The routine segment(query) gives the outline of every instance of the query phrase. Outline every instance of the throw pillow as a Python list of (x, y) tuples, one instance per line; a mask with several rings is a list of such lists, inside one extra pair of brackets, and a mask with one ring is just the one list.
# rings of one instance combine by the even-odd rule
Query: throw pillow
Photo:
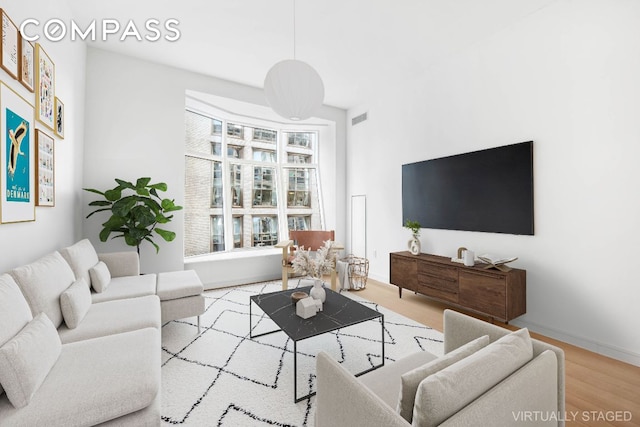
[[(30, 322), (33, 318), (31, 311), (22, 293), (12, 277), (8, 274), (2, 274), (0, 278), (0, 347), (7, 341), (12, 338)], [(0, 383), (0, 396), (4, 393), (2, 385)]]
[(44, 311), (56, 328), (62, 324), (63, 320), (59, 299), (61, 294), (76, 280), (72, 270), (59, 252), (53, 252), (29, 264), (21, 266), (12, 270), (11, 274), (20, 288), (34, 316)]
[(68, 263), (73, 271), (76, 281), (83, 277), (88, 284), (91, 285), (91, 279), (89, 271), (90, 268), (98, 263), (99, 259), (94, 247), (88, 239), (83, 239), (73, 245), (60, 250), (61, 254)]
[(111, 276), (107, 266), (102, 260), (93, 267), (89, 269), (89, 271), (91, 278), (91, 284), (93, 288), (96, 292), (100, 293), (106, 290), (111, 280)]
[(79, 323), (83, 320), (92, 303), (91, 293), (89, 287), (84, 278), (81, 278), (73, 283), (66, 291), (61, 294), (60, 301), (63, 316), (66, 324), (69, 329), (73, 329), (77, 327)]
[(420, 383), (416, 397), (413, 414), (413, 426), (428, 427), (439, 425), (507, 377), (532, 359), (533, 352), (532, 345), (528, 330), (524, 328), (505, 336), (461, 360), (438, 372), (428, 377)]
[(486, 335), (470, 342), (447, 354), (424, 365), (407, 372), (401, 376), (401, 387), (397, 410), (404, 419), (411, 423), (413, 418), (413, 411), (415, 399), (419, 385), (425, 378), (457, 362), (481, 349), (489, 344), (489, 337)]
[(15, 408), (22, 408), (28, 404), (47, 376), (59, 357), (62, 345), (55, 327), (45, 313), (40, 313), (30, 322), (13, 338), (0, 347), (0, 381), (3, 385), (8, 398)]

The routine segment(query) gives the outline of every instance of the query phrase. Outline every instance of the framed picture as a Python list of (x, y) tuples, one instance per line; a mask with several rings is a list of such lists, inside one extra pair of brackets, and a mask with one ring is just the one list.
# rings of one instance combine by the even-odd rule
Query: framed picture
[(18, 28), (8, 16), (4, 10), (0, 9), (1, 21), (0, 66), (14, 78), (18, 79), (18, 57), (19, 33)]
[(35, 71), (36, 83), (35, 81), (36, 105), (36, 119), (43, 123), (51, 130), (55, 130), (55, 66), (53, 62), (39, 43), (36, 43), (36, 50), (35, 63), (36, 67)]
[(29, 91), (34, 92), (34, 60), (35, 50), (32, 43), (20, 36), (19, 53), (19, 80)]
[(57, 136), (64, 139), (64, 104), (60, 101), (58, 97), (55, 97), (55, 127), (54, 131)]
[(36, 184), (37, 202), (37, 206), (47, 206), (51, 207), (55, 206), (55, 167), (54, 144), (54, 139), (39, 129), (36, 129), (36, 137), (37, 157), (36, 161), (37, 179)]
[(35, 188), (34, 111), (33, 106), (4, 83), (0, 81), (0, 222), (5, 223), (29, 221), (35, 221)]

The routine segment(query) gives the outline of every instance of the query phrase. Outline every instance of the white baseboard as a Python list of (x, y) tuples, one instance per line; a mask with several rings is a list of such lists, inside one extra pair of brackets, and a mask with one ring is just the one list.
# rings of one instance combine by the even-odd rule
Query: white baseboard
[(584, 337), (573, 335), (557, 329), (540, 325), (534, 322), (513, 320), (511, 324), (520, 327), (526, 327), (531, 331), (538, 333), (547, 337), (561, 341), (614, 359), (640, 367), (640, 354), (615, 346), (600, 343)]

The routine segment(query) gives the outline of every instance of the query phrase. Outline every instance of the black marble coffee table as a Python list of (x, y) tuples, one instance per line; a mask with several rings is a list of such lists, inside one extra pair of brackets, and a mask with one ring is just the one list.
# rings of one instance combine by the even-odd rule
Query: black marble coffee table
[[(301, 291), (309, 294), (311, 287), (302, 287), (287, 290), (250, 296), (250, 339), (281, 331), (292, 339), (294, 347), (294, 402), (299, 402), (315, 394), (316, 392), (297, 398), (297, 342), (312, 337), (374, 319), (380, 318), (382, 351), (382, 363), (355, 375), (358, 376), (384, 366), (384, 315), (338, 293), (325, 288), (326, 294), (326, 299), (323, 305), (323, 310), (307, 320), (296, 315), (296, 308), (291, 299), (291, 293)], [(259, 334), (253, 335), (252, 317), (251, 308), (254, 302), (280, 329)]]

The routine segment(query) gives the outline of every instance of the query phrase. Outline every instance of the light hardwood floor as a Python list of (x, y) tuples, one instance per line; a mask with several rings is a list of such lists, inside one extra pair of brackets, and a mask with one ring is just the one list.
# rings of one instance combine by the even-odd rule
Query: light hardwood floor
[[(532, 333), (534, 337), (562, 348), (565, 352), (566, 374), (566, 417), (568, 427), (597, 426), (640, 426), (640, 368), (583, 349), (572, 345)], [(447, 306), (408, 291), (404, 291), (401, 300), (398, 296), (398, 287), (369, 279), (365, 289), (353, 292), (364, 298), (421, 323), (442, 331), (442, 319), (443, 311)], [(512, 329), (517, 328), (496, 322), (500, 325)], [(618, 416), (619, 420), (609, 419)], [(606, 416), (609, 420), (601, 419)], [(625, 421), (630, 416), (631, 420)]]

